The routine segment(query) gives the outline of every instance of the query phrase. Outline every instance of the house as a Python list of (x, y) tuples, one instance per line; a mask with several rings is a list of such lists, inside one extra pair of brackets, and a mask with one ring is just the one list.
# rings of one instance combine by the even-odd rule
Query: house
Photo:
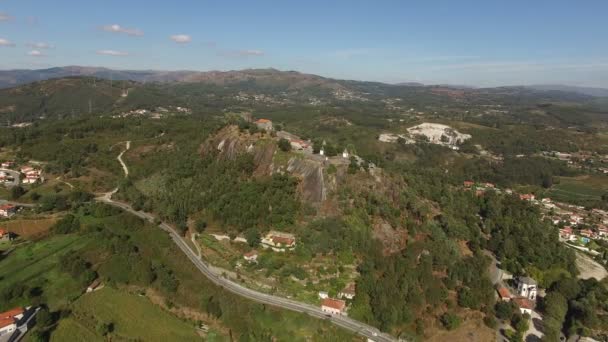
[(517, 290), (519, 295), (525, 298), (532, 300), (536, 300), (537, 290), (537, 284), (535, 280), (529, 277), (519, 277)]
[(87, 287), (86, 292), (89, 293), (95, 291), (102, 288), (103, 286), (100, 278), (97, 278)]
[(302, 150), (306, 149), (311, 145), (307, 142), (299, 139), (291, 139), (290, 142), (292, 149), (297, 150)]
[(573, 231), (571, 227), (569, 226), (567, 226), (559, 230), (559, 234), (561, 238), (567, 240), (571, 240), (576, 239), (576, 237), (573, 233)]
[(598, 233), (600, 237), (604, 238), (608, 236), (608, 227), (604, 226), (599, 226), (598, 229)]
[(535, 195), (531, 194), (521, 194), (519, 195), (520, 199), (521, 200), (534, 201), (535, 199)]
[(254, 122), (259, 129), (262, 129), (268, 131), (272, 131), (273, 129), (273, 125), (271, 120), (265, 119), (259, 119)]
[(295, 248), (296, 242), (295, 236), (292, 234), (282, 232), (274, 231), (270, 231), (261, 241), (263, 248), (272, 248), (273, 251), (281, 252)]
[(531, 315), (532, 311), (534, 308), (534, 303), (532, 300), (525, 298), (514, 298), (513, 300), (519, 308), (521, 313)]
[(495, 184), (491, 183), (486, 183), (483, 185), (487, 188), (495, 188)]
[(501, 301), (503, 301), (507, 302), (511, 300), (511, 296), (512, 298), (510, 291), (505, 287), (501, 286), (497, 288), (497, 292), (499, 297)]
[(36, 183), (39, 179), (39, 177), (38, 176), (30, 175), (28, 174), (23, 180), (22, 178), (22, 183), (25, 184), (32, 184)]
[(346, 149), (342, 152), (342, 156), (344, 159), (348, 159), (350, 155), (347, 149)]
[(34, 308), (30, 307), (18, 307), (8, 311), (0, 313), (0, 341), (4, 342), (11, 341), (16, 341), (23, 337), (22, 334), (26, 333), (32, 326), (34, 322), (34, 318), (40, 308)]
[(326, 298), (322, 301), (321, 307), (322, 311), (329, 314), (336, 315), (340, 315), (344, 313), (346, 306), (346, 302), (342, 300), (338, 299)]
[(584, 237), (588, 239), (590, 239), (594, 237), (595, 235), (596, 234), (592, 231), (588, 229), (583, 229), (579, 231), (579, 234)]
[(319, 290), (318, 295), (320, 299), (325, 299), (329, 298), (328, 293), (329, 292), (324, 291), (320, 291)]
[(12, 161), (4, 161), (6, 162), (2, 162), (1, 167), (5, 169), (9, 169), (13, 167), (14, 166), (14, 162)]
[(246, 261), (251, 262), (257, 262), (257, 259), (258, 255), (257, 251), (253, 250), (249, 252), (244, 254), (243, 257)]
[(467, 188), (471, 188), (475, 183), (476, 182), (470, 181), (464, 181), (463, 184), (464, 187)]
[(8, 241), (12, 240), (12, 233), (7, 230), (3, 228), (0, 228), (0, 241)]
[(19, 307), (5, 312), (0, 313), (0, 339), (4, 340), (5, 337), (7, 341), (10, 340), (10, 337), (6, 338), (6, 336), (11, 336), (17, 329), (18, 324), (20, 320), (24, 317), (24, 312), (25, 312), (24, 308)]
[(579, 224), (583, 222), (583, 217), (582, 217), (578, 215), (574, 214), (570, 216), (570, 223), (573, 225)]
[(350, 300), (352, 300), (354, 297), (356, 293), (356, 288), (354, 283), (351, 283), (347, 285), (338, 295), (339, 298), (346, 298)]
[(319, 155), (323, 156), (324, 154), (325, 153), (323, 148), (322, 147), (319, 151)]
[(10, 217), (17, 213), (17, 207), (13, 205), (9, 204), (3, 204), (5, 205), (0, 205), (0, 216), (3, 217)]

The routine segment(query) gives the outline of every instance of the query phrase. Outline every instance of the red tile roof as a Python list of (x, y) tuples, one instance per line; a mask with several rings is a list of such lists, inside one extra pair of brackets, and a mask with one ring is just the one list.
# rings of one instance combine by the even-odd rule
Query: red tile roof
[(511, 294), (508, 289), (504, 287), (499, 287), (497, 291), (498, 291), (500, 297), (503, 298), (511, 298)]
[(345, 301), (337, 299), (328, 298), (324, 298), (322, 302), (322, 306), (329, 307), (338, 310), (343, 311), (346, 305)]
[(530, 309), (530, 310), (534, 308), (534, 303), (530, 300), (526, 298), (516, 298), (512, 300), (518, 305), (518, 307), (526, 309)]
[(9, 204), (3, 204), (5, 205), (0, 205), (0, 210), (7, 210), (17, 208), (13, 205)]
[(244, 254), (245, 257), (251, 257), (258, 254), (257, 251), (253, 250), (249, 252)]
[(266, 123), (271, 122), (270, 120), (266, 119), (259, 119), (255, 122), (258, 123)]
[(15, 316), (17, 316), (24, 313), (24, 309), (20, 307), (18, 307), (5, 312), (0, 313), (0, 328), (3, 328), (15, 323), (16, 321)]
[(272, 240), (275, 244), (280, 244), (288, 246), (293, 244), (294, 243), (294, 239), (285, 237), (278, 236), (274, 236), (273, 235)]

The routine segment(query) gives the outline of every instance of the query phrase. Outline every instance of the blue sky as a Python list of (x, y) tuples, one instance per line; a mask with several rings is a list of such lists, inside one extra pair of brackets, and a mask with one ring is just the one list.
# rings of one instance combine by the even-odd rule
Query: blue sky
[(69, 0), (0, 0), (0, 69), (29, 68), (70, 65), (103, 66), (122, 69), (217, 70), (272, 67), (284, 70), (295, 70), (339, 78), (391, 82), (414, 81), (485, 86), (551, 83), (608, 87), (608, 0), (563, 1), (559, 0), (509, 1), (438, 0), (366, 1), (314, 1), (268, 0), (230, 1), (176, 0), (172, 1), (114, 0), (73, 1)]

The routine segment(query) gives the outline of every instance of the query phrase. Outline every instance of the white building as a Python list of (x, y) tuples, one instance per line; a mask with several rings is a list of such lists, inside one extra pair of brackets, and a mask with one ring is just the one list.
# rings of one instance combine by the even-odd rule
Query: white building
[(355, 284), (353, 283), (351, 283), (345, 287), (338, 295), (339, 298), (345, 298), (351, 300), (355, 297), (356, 291)]
[(296, 240), (294, 235), (287, 233), (275, 231), (270, 231), (261, 241), (262, 247), (266, 248), (270, 248), (274, 251), (279, 252), (283, 252), (286, 250), (291, 250), (295, 248), (296, 244)]
[(257, 262), (257, 259), (258, 255), (257, 251), (254, 250), (244, 254), (243, 257), (246, 261), (251, 262)]
[(532, 278), (528, 277), (519, 277), (518, 282), (518, 286), (517, 290), (519, 295), (523, 297), (531, 300), (535, 300), (537, 295), (537, 283)]
[(329, 298), (328, 293), (325, 291), (320, 291), (319, 290), (318, 295), (320, 299), (324, 299)]
[(0, 205), (0, 217), (10, 217), (17, 213), (17, 207), (13, 205), (9, 204), (3, 204), (5, 205)]

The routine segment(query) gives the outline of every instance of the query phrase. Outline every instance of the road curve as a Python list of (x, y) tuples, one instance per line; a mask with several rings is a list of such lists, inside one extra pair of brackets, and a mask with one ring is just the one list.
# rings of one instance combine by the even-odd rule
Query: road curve
[[(159, 224), (159, 228), (168, 233), (173, 241), (182, 251), (202, 274), (215, 284), (237, 295), (257, 302), (274, 306), (305, 314), (321, 319), (326, 319), (335, 325), (378, 342), (384, 342), (397, 341), (391, 336), (381, 332), (376, 328), (366, 324), (344, 316), (333, 316), (329, 317), (318, 307), (276, 296), (255, 291), (223, 277), (221, 274), (217, 274), (212, 271), (207, 263), (201, 260), (187, 244), (182, 237), (178, 234), (167, 224), (163, 222)], [(115, 201), (111, 199), (111, 194), (106, 194), (96, 198), (96, 200), (122, 209), (147, 221), (153, 222), (155, 218), (152, 214), (135, 210), (127, 204)]]

